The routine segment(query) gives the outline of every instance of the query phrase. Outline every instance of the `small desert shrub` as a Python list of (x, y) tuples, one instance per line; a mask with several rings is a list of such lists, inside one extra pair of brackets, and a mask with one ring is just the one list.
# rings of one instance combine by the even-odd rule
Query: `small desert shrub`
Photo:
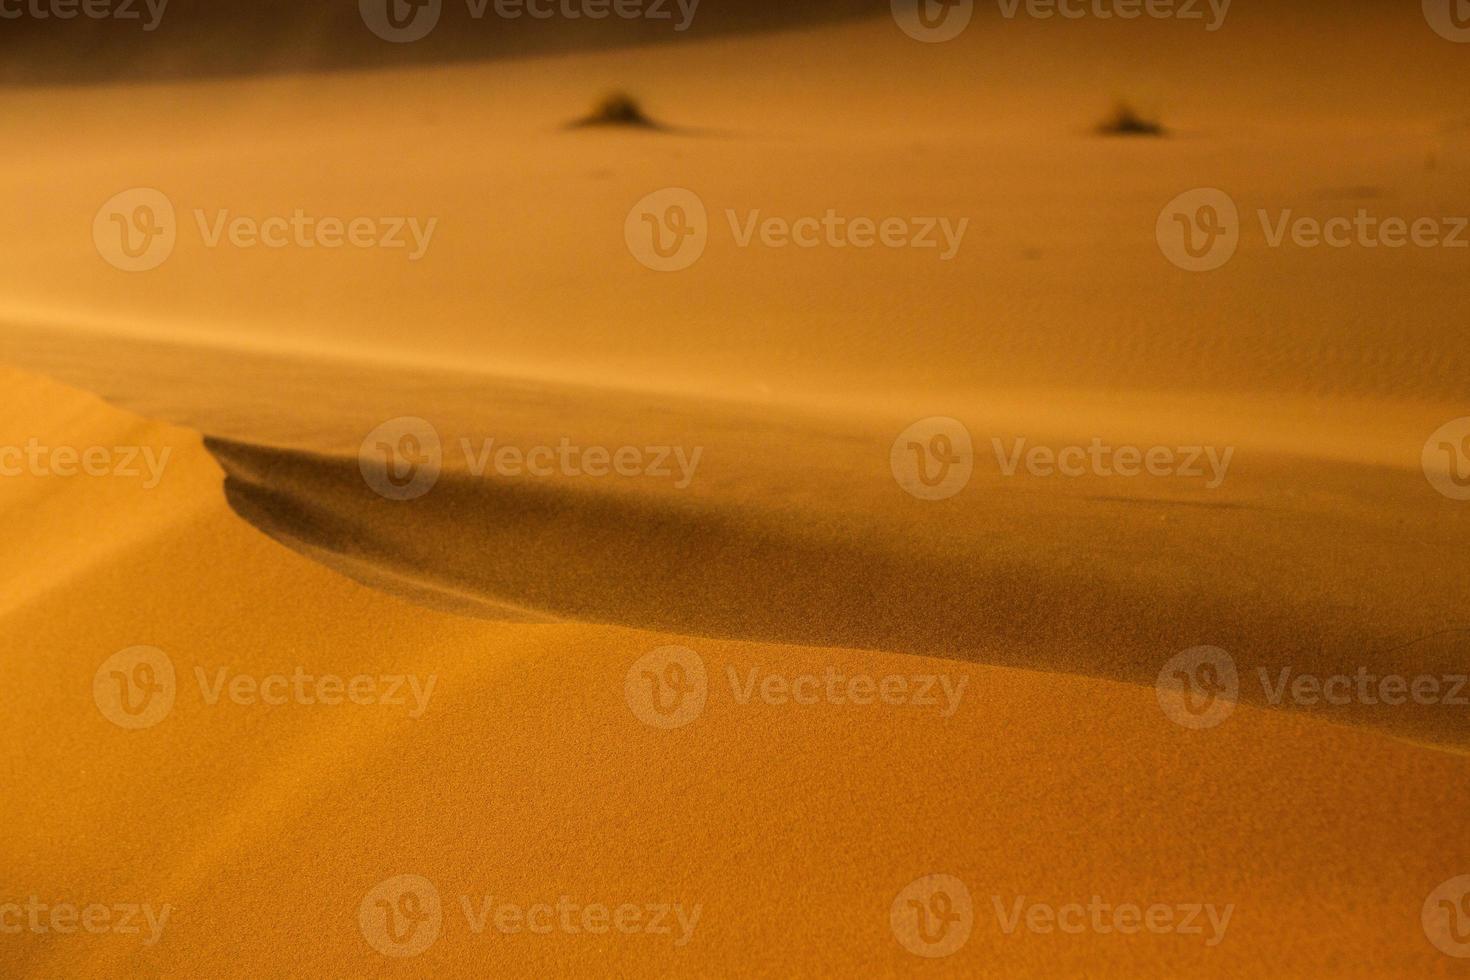
[(1161, 136), (1167, 132), (1157, 120), (1149, 119), (1135, 112), (1132, 107), (1124, 103), (1119, 103), (1111, 116), (1099, 125), (1097, 130), (1099, 134), (1113, 136)]
[(617, 126), (651, 128), (662, 128), (646, 114), (636, 99), (624, 92), (616, 92), (605, 97), (596, 105), (590, 114), (574, 122), (572, 126)]

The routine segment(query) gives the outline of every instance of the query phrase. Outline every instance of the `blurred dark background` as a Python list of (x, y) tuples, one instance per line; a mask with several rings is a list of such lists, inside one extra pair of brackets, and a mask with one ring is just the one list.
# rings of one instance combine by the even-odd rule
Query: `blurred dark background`
[[(775, 30), (844, 19), (889, 15), (887, 0), (700, 0), (689, 19), (675, 0), (599, 0), (608, 13), (604, 19), (523, 16), (513, 20), (497, 16), (494, 0), (487, 0), (482, 18), (473, 17), (468, 0), (443, 0), (437, 25), (422, 39), (403, 44), (384, 40), (367, 27), (358, 0), (168, 0), (159, 17), (150, 12), (146, 0), (2, 0), (0, 24), (0, 85), (47, 85), (221, 77), (249, 74), (372, 68), (515, 57), (712, 37), (723, 34)], [(667, 18), (621, 17), (612, 12), (615, 3), (635, 3), (646, 9), (657, 3)], [(95, 9), (126, 10), (130, 17), (89, 17), (81, 12), (89, 1)], [(569, 4), (579, 10), (589, 0), (533, 0), (543, 9)], [(401, 0), (366, 0), (378, 4), (396, 3), (403, 18), (413, 11)], [(77, 11), (71, 20), (53, 16), (57, 6)], [(675, 31), (675, 25), (688, 20), (687, 30)], [(36, 8), (52, 16), (36, 17)]]

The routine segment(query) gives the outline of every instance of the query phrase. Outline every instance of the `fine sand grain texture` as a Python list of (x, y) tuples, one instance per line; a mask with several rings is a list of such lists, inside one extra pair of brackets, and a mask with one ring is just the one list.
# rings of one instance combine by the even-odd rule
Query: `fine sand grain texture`
[[(1470, 216), (1469, 49), (1438, 37), (1416, 4), (1233, 8), (1219, 31), (1183, 21), (1009, 18), (990, 4), (950, 43), (912, 41), (886, 11), (833, 1), (793, 15), (734, 4), (687, 39), (603, 31), (451, 37), (392, 55), (342, 39), (336, 14), (284, 20), (252, 38), (262, 57), (209, 58), (210, 20), (149, 47), (116, 46), (84, 71), (34, 35), (0, 104), (7, 206), (0, 215), (0, 663), (0, 976), (1457, 976), (1470, 974), (1470, 550), (1470, 503), (1455, 492), (1470, 464), (1469, 248), (1305, 245), (1275, 235), (1280, 220)], [(1194, 188), (1225, 194), (1238, 213), (1235, 254), (1207, 273), (1167, 243), (1172, 200), (1200, 220)], [(828, 216), (925, 223), (933, 248), (794, 243), (759, 223)], [(258, 244), (230, 221), (372, 219), (403, 245)], [(122, 271), (110, 219), (137, 217), (138, 187), (166, 201), (174, 247), (154, 269)], [(670, 272), (636, 235), (674, 217), (694, 215), (703, 254)], [(107, 928), (66, 930), (46, 907), (105, 905)], [(1106, 126), (1120, 103), (1161, 132)], [(139, 932), (111, 929), (132, 904)]]

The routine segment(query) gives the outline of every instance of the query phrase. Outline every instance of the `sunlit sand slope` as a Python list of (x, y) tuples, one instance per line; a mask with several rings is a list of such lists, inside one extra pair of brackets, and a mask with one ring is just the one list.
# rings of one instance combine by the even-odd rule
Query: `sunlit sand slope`
[[(171, 906), (161, 935), (6, 935), (6, 963), (20, 975), (356, 975), (419, 972), (837, 973), (1013, 976), (1020, 972), (1136, 976), (1143, 960), (1167, 974), (1454, 975), (1421, 929), (1420, 908), (1431, 889), (1470, 863), (1457, 815), (1470, 804), (1466, 759), (1373, 734), (1242, 706), (1220, 728), (1192, 732), (1167, 721), (1149, 690), (1103, 680), (892, 654), (718, 641), (577, 625), (500, 625), (438, 613), (359, 586), (274, 544), (236, 518), (206, 486), (220, 475), (192, 433), (138, 424), (85, 396), (10, 376), (4, 437), (112, 441), (120, 432), (173, 458), (162, 482), (147, 493), (110, 479), (73, 480), (64, 513), (27, 510), (42, 478), (0, 482), (0, 510), (71, 550), (70, 569), (39, 596), (5, 611), (0, 651), (11, 671), (3, 692), (3, 900)], [(1200, 912), (1200, 932), (1130, 935), (1005, 932), (1016, 905), (1086, 903), (1232, 907), (1222, 935)], [(420, 712), (406, 686), (402, 704), (252, 704), (205, 696), (224, 667), (228, 675), (412, 675), (429, 694)], [(974, 921), (965, 946), (932, 963), (908, 953), (889, 926), (890, 905), (910, 881), (939, 872), (968, 884)], [(93, 693), (94, 675), (112, 653), (141, 643), (166, 651), (178, 675), (173, 710), (151, 727), (127, 731), (107, 719)], [(827, 674), (939, 676), (960, 696), (931, 705), (774, 704), (748, 693), (750, 680)], [(416, 960), (385, 960), (369, 943), (358, 916), (379, 883), (403, 873), (425, 877), (443, 905), (439, 936)], [(633, 712), (625, 679), (641, 657), (670, 641), (694, 649), (709, 676), (704, 709), (680, 728), (649, 727)], [(562, 901), (666, 908), (669, 933), (604, 934), (474, 931), (480, 908)], [(91, 530), (98, 525), (148, 529), (119, 549)]]

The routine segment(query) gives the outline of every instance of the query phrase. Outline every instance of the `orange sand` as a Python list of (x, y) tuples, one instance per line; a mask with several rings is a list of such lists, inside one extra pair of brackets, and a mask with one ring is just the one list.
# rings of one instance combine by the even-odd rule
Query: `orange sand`
[[(1459, 87), (1465, 54), (1427, 31), (1417, 11), (1358, 6), (1347, 16), (1238, 9), (1218, 36), (1164, 23), (1004, 23), (990, 13), (950, 45), (911, 43), (886, 16), (780, 33), (437, 68), (15, 92), (0, 109), (16, 200), (0, 219), (1, 446), (135, 446), (170, 455), (161, 481), (28, 475), (0, 479), (9, 561), (0, 562), (0, 772), (0, 931), (9, 901), (171, 907), (157, 943), (142, 935), (0, 932), (0, 976), (475, 975), (1454, 976), (1470, 968), (1432, 945), (1420, 913), (1435, 886), (1470, 871), (1470, 714), (1442, 704), (1271, 705), (1257, 672), (1463, 674), (1470, 505), (1434, 493), (1420, 467), (1427, 434), (1470, 411), (1463, 252), (1268, 249), (1248, 212), (1470, 214), (1470, 150)], [(692, 481), (486, 478), (450, 451), (434, 490), (416, 501), (384, 500), (363, 480), (358, 446), (379, 422), (408, 414), (429, 420), (446, 443), (701, 446)], [(924, 252), (740, 249), (722, 226), (722, 209), (968, 216), (967, 239), (950, 263)], [(437, 215), (427, 254), (207, 249), (191, 227), (193, 207), (249, 213)], [(990, 456), (990, 438), (1233, 447), (1226, 480), (1004, 477)], [(1153, 224), (1164, 201), (1195, 185), (1229, 188), (1250, 227), (1233, 262), (1210, 276), (1180, 272), (1160, 255)], [(176, 254), (152, 273), (123, 274), (100, 260), (88, 233), (99, 204), (132, 185), (163, 188), (182, 214)], [(655, 273), (633, 260), (621, 233), (631, 203), (668, 184), (697, 189), (714, 221), (707, 253), (685, 273)], [(1016, 903), (1230, 907), (1224, 934), (1006, 931)], [(951, 500), (917, 501), (894, 482), (889, 447), (912, 421), (959, 417), (977, 440), (974, 478)], [(423, 704), (268, 704), (209, 699), (222, 675), (434, 678)], [(1228, 649), (1247, 682), (1224, 724), (1192, 731), (1168, 720), (1153, 686), (1166, 660), (1200, 644)], [(906, 885), (933, 873), (964, 881), (974, 922), (968, 942), (944, 958), (915, 956), (889, 922)], [(482, 904), (668, 907), (669, 933), (475, 930)], [(174, 707), (151, 727), (126, 730), (104, 710), (108, 657), (139, 646), (163, 650), (177, 674)], [(768, 703), (742, 685), (828, 675), (935, 680), (936, 705)], [(423, 876), (443, 906), (437, 938), (413, 958), (374, 949), (375, 888), (401, 875)], [(641, 659), (673, 644), (707, 671), (704, 710), (674, 729), (640, 720)], [(592, 96), (614, 85), (644, 91), (655, 114), (691, 132), (562, 131)], [(1163, 108), (1173, 139), (1111, 142), (1087, 134), (1115, 90)]]

